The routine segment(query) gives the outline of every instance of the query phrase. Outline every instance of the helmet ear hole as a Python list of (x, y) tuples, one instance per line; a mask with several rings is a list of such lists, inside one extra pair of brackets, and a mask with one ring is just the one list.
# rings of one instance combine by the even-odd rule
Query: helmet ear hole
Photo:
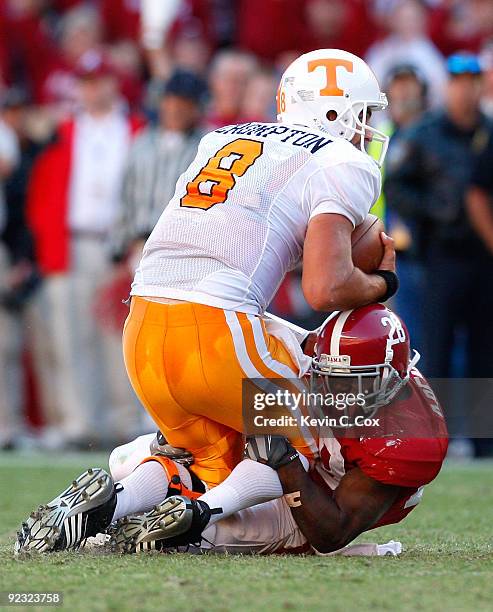
[(334, 121), (337, 119), (338, 115), (337, 111), (333, 110), (329, 110), (326, 114), (327, 119), (330, 121)]

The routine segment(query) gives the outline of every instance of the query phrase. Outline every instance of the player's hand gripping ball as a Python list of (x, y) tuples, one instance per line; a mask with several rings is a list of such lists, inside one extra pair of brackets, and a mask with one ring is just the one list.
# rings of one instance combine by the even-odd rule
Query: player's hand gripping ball
[(376, 215), (369, 214), (363, 222), (354, 229), (351, 236), (352, 254), (353, 265), (366, 273), (371, 273), (378, 269), (384, 253), (384, 247), (381, 237), (381, 232), (386, 230), (383, 223)]

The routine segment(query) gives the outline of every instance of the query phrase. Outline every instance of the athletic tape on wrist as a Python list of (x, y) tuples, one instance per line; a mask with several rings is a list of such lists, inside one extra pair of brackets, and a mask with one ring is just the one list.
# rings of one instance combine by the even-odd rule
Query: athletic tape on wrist
[(297, 492), (288, 493), (284, 495), (284, 497), (288, 506), (293, 507), (300, 507), (302, 504), (300, 494), (301, 496), (300, 491), (295, 491)]

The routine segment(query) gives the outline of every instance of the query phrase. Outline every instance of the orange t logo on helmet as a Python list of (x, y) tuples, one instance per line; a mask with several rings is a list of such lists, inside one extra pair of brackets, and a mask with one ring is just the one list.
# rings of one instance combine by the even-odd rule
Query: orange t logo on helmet
[(339, 66), (344, 68), (349, 72), (353, 73), (353, 62), (342, 59), (316, 59), (308, 62), (308, 71), (312, 72), (319, 67), (324, 67), (326, 72), (326, 86), (320, 90), (320, 96), (342, 96), (344, 92), (337, 85), (337, 77), (336, 70)]

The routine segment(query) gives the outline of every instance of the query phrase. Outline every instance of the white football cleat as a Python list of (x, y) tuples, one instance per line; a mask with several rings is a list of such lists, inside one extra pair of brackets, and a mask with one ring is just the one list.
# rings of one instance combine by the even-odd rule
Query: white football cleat
[(46, 505), (39, 506), (22, 524), (21, 528), (18, 532), (14, 550), (15, 554), (31, 551), (48, 552), (80, 547), (85, 542), (86, 538), (104, 531), (110, 524), (116, 504), (116, 491), (114, 483), (110, 475), (104, 470), (100, 468), (89, 469), (82, 474), (67, 488), (58, 496)]
[(108, 531), (110, 535), (110, 545), (114, 552), (131, 553), (149, 550), (160, 550), (167, 548), (200, 543), (202, 532), (208, 524), (210, 517), (215, 511), (210, 509), (205, 502), (179, 495), (168, 498), (145, 514), (136, 516), (126, 517), (116, 522)]

